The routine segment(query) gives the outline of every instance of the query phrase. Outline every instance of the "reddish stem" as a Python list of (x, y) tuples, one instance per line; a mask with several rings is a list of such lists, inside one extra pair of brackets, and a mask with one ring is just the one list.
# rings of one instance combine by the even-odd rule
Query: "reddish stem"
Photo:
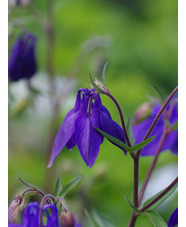
[(128, 146), (131, 147), (131, 145), (128, 135), (125, 124), (123, 113), (119, 104), (115, 98), (108, 92), (106, 92), (102, 90), (102, 93), (108, 96), (113, 101), (117, 108), (119, 113), (122, 126), (122, 127), (126, 141)]
[(153, 205), (154, 204), (159, 200), (168, 192), (173, 188), (178, 181), (178, 176), (167, 188), (154, 199), (140, 210), (142, 212), (143, 212)]
[[(172, 92), (167, 99), (164, 104), (161, 108), (157, 115), (156, 116), (150, 127), (145, 136), (143, 140), (144, 141), (149, 137), (151, 133), (159, 119), (161, 115), (164, 111), (169, 103), (170, 103), (171, 100), (177, 92), (178, 90), (178, 85)], [(138, 150), (137, 154), (139, 157), (142, 150), (141, 148), (140, 150)]]
[(145, 181), (141, 189), (141, 192), (140, 192), (138, 204), (140, 205), (141, 202), (145, 191), (150, 178), (153, 171), (157, 162), (157, 160), (158, 158), (164, 143), (166, 138), (167, 138), (168, 134), (169, 133), (165, 130), (163, 131), (165, 131), (162, 136), (157, 150), (152, 163), (148, 173), (146, 177)]

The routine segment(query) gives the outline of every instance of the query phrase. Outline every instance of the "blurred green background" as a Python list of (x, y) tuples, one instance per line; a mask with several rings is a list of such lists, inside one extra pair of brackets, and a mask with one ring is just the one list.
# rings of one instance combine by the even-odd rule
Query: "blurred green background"
[[(9, 84), (9, 200), (26, 189), (18, 179), (19, 175), (25, 180), (48, 193), (52, 192), (55, 180), (59, 175), (62, 179), (64, 185), (73, 178), (81, 174), (84, 176), (80, 183), (67, 195), (66, 200), (69, 208), (77, 215), (77, 219), (83, 222), (85, 226), (93, 226), (85, 215), (84, 209), (88, 210), (95, 218), (102, 217), (114, 226), (127, 226), (131, 211), (124, 198), (125, 193), (132, 201), (133, 174), (132, 161), (129, 155), (125, 157), (121, 151), (105, 140), (101, 147), (99, 155), (94, 166), (90, 169), (83, 162), (76, 146), (71, 152), (65, 148), (56, 159), (52, 168), (47, 170), (48, 155), (51, 150), (51, 144), (66, 113), (73, 107), (77, 90), (82, 87), (90, 87), (89, 71), (96, 77), (100, 78), (104, 64), (109, 61), (106, 71), (106, 78), (109, 89), (121, 105), (126, 119), (134, 117), (135, 111), (139, 105), (148, 100), (148, 95), (155, 96), (153, 91), (148, 84), (153, 84), (159, 88), (165, 97), (172, 91), (177, 84), (178, 64), (178, 55), (177, 24), (178, 20), (177, 9), (178, 5), (177, 1), (119, 0), (96, 0), (92, 1), (80, 0), (64, 0), (46, 1), (34, 0), (24, 6), (14, 6), (10, 0), (9, 5), (9, 52), (17, 36), (23, 28), (33, 33), (37, 38), (37, 50), (38, 72), (31, 81), (33, 87), (39, 90), (41, 94), (34, 95), (28, 90), (25, 80)], [(164, 151), (159, 158), (157, 166), (163, 173), (153, 175), (152, 186), (149, 190), (149, 196), (155, 189), (153, 182), (159, 178), (157, 191), (168, 185), (177, 174), (177, 157), (168, 151)], [(175, 193), (165, 204), (159, 207), (158, 212), (167, 220), (177, 205), (177, 194)], [(144, 180), (153, 157), (140, 158), (140, 183)], [(114, 120), (120, 123), (117, 111), (112, 102), (102, 95), (102, 102), (109, 110)], [(51, 28), (49, 23), (53, 24), (54, 38), (51, 45), (51, 52), (47, 52), (49, 43), (46, 30)], [(140, 217), (135, 226), (153, 226), (146, 217)], [(53, 69), (51, 77), (47, 60), (48, 55)], [(58, 99), (58, 111), (55, 112), (54, 100)], [(51, 88), (51, 79), (55, 85)]]

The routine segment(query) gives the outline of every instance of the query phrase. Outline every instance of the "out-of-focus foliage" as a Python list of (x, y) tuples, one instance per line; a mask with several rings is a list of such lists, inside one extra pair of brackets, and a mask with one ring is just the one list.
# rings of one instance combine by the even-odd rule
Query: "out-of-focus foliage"
[[(106, 70), (106, 81), (110, 91), (116, 97), (122, 108), (125, 118), (133, 118), (137, 107), (144, 102), (148, 101), (147, 95), (153, 96), (155, 94), (148, 84), (156, 85), (164, 95), (168, 95), (177, 84), (177, 1), (150, 1), (146, 0), (140, 1), (115, 1), (97, 0), (93, 1), (79, 0), (57, 0), (53, 1), (54, 43), (54, 66), (56, 78), (57, 89), (56, 93), (51, 95), (48, 88), (48, 76), (46, 67), (47, 43), (46, 27), (47, 23), (47, 1), (33, 0), (29, 5), (9, 8), (9, 50), (23, 27), (27, 29), (37, 37), (37, 48), (38, 72), (30, 83), (41, 92), (31, 96), (24, 81), (9, 84), (9, 196), (10, 200), (21, 191), (23, 191), (23, 187), (18, 179), (19, 176), (45, 190), (45, 184), (50, 181), (50, 194), (56, 179), (59, 175), (65, 184), (70, 180), (82, 174), (84, 176), (78, 186), (71, 191), (66, 197), (68, 205), (77, 216), (79, 220), (84, 220), (84, 226), (91, 226), (85, 214), (84, 208), (93, 215), (103, 217), (117, 227), (126, 226), (131, 212), (124, 198), (124, 193), (132, 201), (133, 172), (132, 168), (133, 164), (129, 154), (125, 157), (121, 151), (106, 140), (102, 144), (98, 158), (94, 166), (90, 170), (83, 162), (76, 146), (71, 152), (66, 149), (57, 157), (52, 170), (46, 168), (47, 164), (45, 154), (47, 149), (51, 127), (51, 121), (53, 110), (50, 101), (59, 96), (60, 103), (59, 112), (56, 117), (56, 133), (66, 113), (73, 107), (76, 91), (81, 87), (90, 87), (89, 72), (100, 78), (105, 61), (110, 61)], [(176, 174), (177, 157), (166, 150), (159, 158), (157, 168), (163, 168), (164, 173), (168, 167), (169, 174), (159, 179), (155, 193), (169, 184)], [(167, 202), (169, 209), (162, 205), (157, 209), (167, 222), (170, 215), (177, 205), (177, 196), (173, 195)], [(144, 179), (153, 157), (142, 157), (140, 163), (140, 184)], [(102, 95), (102, 102), (109, 110), (114, 120), (120, 124), (118, 113), (112, 102), (106, 97)], [(147, 218), (140, 217), (136, 226), (152, 226)], [(20, 105), (22, 100), (29, 100), (26, 105)], [(156, 183), (155, 173), (153, 179)], [(48, 174), (51, 170), (53, 174)]]

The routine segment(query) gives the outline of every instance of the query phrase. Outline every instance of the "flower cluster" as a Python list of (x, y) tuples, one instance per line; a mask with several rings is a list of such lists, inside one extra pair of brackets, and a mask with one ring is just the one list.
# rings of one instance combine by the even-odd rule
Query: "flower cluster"
[(19, 80), (22, 79), (29, 79), (36, 73), (37, 69), (37, 64), (35, 56), (35, 50), (36, 38), (33, 34), (29, 33), (25, 33), (20, 35), (14, 44), (11, 51), (8, 64), (8, 72), (9, 80), (14, 82)]
[[(81, 227), (81, 224), (77, 222), (74, 216), (70, 211), (66, 211), (66, 210), (61, 211), (60, 215), (58, 217), (58, 211), (56, 206), (52, 204), (48, 204), (41, 208), (37, 202), (33, 202), (29, 203), (24, 212), (22, 223), (23, 224), (10, 223), (10, 221), (8, 227)], [(11, 208), (11, 212), (9, 212), (9, 215), (11, 215), (10, 213), (14, 211)]]
[[(157, 150), (163, 134), (166, 134), (166, 138), (162, 147), (161, 151), (165, 151), (166, 149), (170, 149), (172, 153), (177, 154), (178, 154), (178, 130), (176, 129), (172, 129), (171, 126), (173, 126), (178, 120), (178, 98), (179, 97), (175, 96), (171, 103), (168, 105), (165, 111), (161, 116), (154, 128), (151, 134), (151, 136), (155, 136), (155, 137), (149, 144), (144, 147), (141, 153), (142, 156), (146, 156), (155, 155), (155, 154)], [(159, 104), (156, 104), (152, 110), (152, 112), (150, 116), (140, 123), (138, 124), (133, 126), (133, 133), (135, 140), (136, 144), (142, 141), (145, 136), (145, 135), (152, 123), (155, 118), (161, 107)], [(168, 123), (170, 126), (169, 128), (167, 125)]]
[(94, 89), (88, 90), (87, 88), (78, 90), (78, 91), (74, 108), (68, 112), (56, 136), (53, 146), (52, 154), (50, 160), (48, 167), (52, 166), (54, 161), (66, 144), (68, 149), (72, 149), (76, 145), (77, 145), (81, 155), (88, 167), (92, 167), (98, 155), (100, 148), (100, 146), (103, 141), (103, 136), (94, 128), (96, 127), (117, 138), (121, 140), (125, 143), (125, 140), (123, 132), (120, 126), (116, 122), (112, 120), (111, 116), (107, 108), (102, 105), (101, 100), (99, 94), (96, 93)]

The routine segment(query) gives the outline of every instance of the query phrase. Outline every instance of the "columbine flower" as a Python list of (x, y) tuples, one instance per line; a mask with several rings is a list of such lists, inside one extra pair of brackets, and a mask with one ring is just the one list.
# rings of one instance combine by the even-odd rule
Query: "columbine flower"
[(21, 79), (29, 79), (36, 73), (37, 69), (37, 65), (35, 57), (35, 47), (36, 39), (34, 35), (29, 33), (25, 33), (21, 35), (20, 35), (16, 42), (14, 44), (12, 48), (11, 53), (9, 58), (8, 69), (8, 75), (10, 80), (13, 81), (17, 81)]
[(173, 227), (178, 226), (178, 209), (177, 207), (171, 215), (168, 223), (168, 227)]
[[(173, 126), (177, 121), (178, 119), (178, 103), (177, 96), (175, 96), (175, 97), (166, 109), (166, 115), (164, 112), (158, 121), (152, 132), (150, 136), (155, 136), (155, 137), (149, 144), (144, 147), (141, 153), (142, 156), (147, 156), (154, 155), (156, 152), (160, 141), (162, 136), (166, 129), (168, 134), (166, 138), (163, 146), (161, 150), (162, 151), (167, 150), (165, 149), (170, 149), (172, 153), (177, 154), (178, 154), (178, 133), (177, 129), (171, 129), (166, 125), (165, 120), (167, 120), (169, 124)], [(133, 127), (133, 131), (135, 142), (136, 144), (142, 141), (145, 135), (153, 121), (159, 111), (161, 107), (158, 103), (154, 107), (150, 116), (142, 122), (134, 126)]]
[(26, 226), (31, 227), (39, 227), (39, 204), (37, 202), (33, 202), (29, 204), (28, 205), (26, 209), (25, 208), (22, 224), (23, 225), (19, 224), (10, 224), (7, 226), (12, 227), (22, 227)]
[[(61, 227), (65, 226), (65, 219), (63, 225), (62, 224), (60, 219), (58, 216), (58, 211), (56, 206), (51, 204), (49, 204), (45, 205), (42, 209), (40, 208), (38, 203), (36, 202), (30, 202), (24, 212), (22, 224), (18, 224), (14, 223), (15, 224), (9, 224), (8, 227)], [(42, 216), (45, 214), (46, 216), (46, 223), (45, 225), (42, 221), (41, 225), (39, 224), (40, 222), (40, 214), (42, 218)], [(76, 222), (75, 217), (74, 220), (73, 224), (68, 227), (81, 227), (81, 224)]]
[[(54, 161), (66, 144), (68, 149), (70, 149), (77, 145), (79, 149), (81, 155), (88, 167), (92, 167), (99, 153), (100, 145), (103, 141), (103, 136), (95, 130), (95, 126), (96, 127), (117, 138), (125, 142), (125, 140), (122, 129), (117, 123), (113, 121), (108, 110), (102, 105), (101, 100), (99, 94), (96, 93), (94, 89), (89, 90), (87, 89), (80, 89), (78, 92), (74, 108), (68, 112), (58, 132), (53, 145), (52, 153), (48, 167), (52, 166)], [(94, 100), (94, 102), (91, 101)]]

